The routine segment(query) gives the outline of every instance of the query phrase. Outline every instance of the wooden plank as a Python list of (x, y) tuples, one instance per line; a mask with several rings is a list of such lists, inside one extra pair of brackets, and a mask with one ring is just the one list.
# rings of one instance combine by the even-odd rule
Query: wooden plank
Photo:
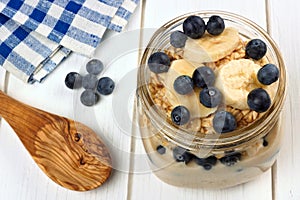
[[(145, 153), (140, 139), (136, 138), (134, 145), (135, 149), (135, 156), (133, 159), (135, 172), (130, 179), (130, 186), (129, 195), (130, 199), (192, 199), (234, 199), (232, 200), (239, 199), (263, 199), (268, 200), (272, 199), (272, 183), (271, 170), (269, 170), (261, 176), (253, 181), (239, 186), (221, 190), (216, 190), (194, 189), (173, 187), (162, 182), (150, 172), (149, 167), (147, 166)], [(253, 1), (240, 1), (236, 0), (226, 1), (217, 0), (207, 1), (194, 1), (190, 0), (184, 1), (167, 0), (163, 1), (154, 0), (150, 1), (145, 1), (145, 11), (143, 15), (145, 28), (157, 28), (169, 20), (175, 17), (185, 13), (200, 10), (224, 10), (240, 14), (254, 21), (258, 24), (266, 29), (267, 28), (265, 6), (265, 2), (257, 0)], [(134, 129), (133, 135), (138, 135), (138, 129)], [(147, 36), (144, 36), (143, 42), (147, 41)]]
[(298, 84), (300, 76), (299, 60), (298, 58), (300, 42), (298, 38), (298, 34), (300, 31), (300, 24), (294, 21), (300, 18), (299, 8), (300, 4), (298, 1), (288, 0), (284, 2), (278, 1), (269, 1), (270, 25), (271, 23), (270, 30), (271, 34), (277, 43), (283, 55), (288, 74), (288, 94), (285, 107), (283, 108), (285, 125), (284, 128), (285, 135), (282, 148), (277, 163), (276, 179), (274, 181), (276, 188), (275, 197), (276, 195), (276, 200), (286, 200), (284, 199), (295, 200), (300, 199), (300, 182), (299, 184), (300, 174), (299, 170), (300, 166), (300, 159), (297, 152), (300, 152), (300, 138), (299, 134), (300, 124), (299, 125), (300, 116), (299, 112), (300, 108), (299, 97), (300, 99), (300, 88)]
[(5, 83), (6, 71), (3, 67), (0, 67), (0, 90), (2, 90), (3, 91), (5, 87)]
[[(116, 88), (114, 93), (109, 96), (101, 96), (100, 102), (95, 106), (90, 108), (82, 106), (79, 100), (82, 90), (71, 91), (64, 86), (65, 75), (71, 71), (78, 71), (85, 73), (84, 65), (89, 59), (79, 55), (73, 54), (68, 58), (41, 84), (27, 85), (11, 76), (9, 80), (8, 91), (9, 95), (23, 102), (42, 109), (51, 112), (71, 118), (86, 124), (98, 133), (104, 140), (109, 147), (114, 161), (113, 166), (115, 170), (107, 183), (95, 190), (81, 193), (67, 190), (55, 184), (39, 170), (22, 145), (8, 124), (4, 122), (1, 128), (0, 141), (1, 146), (0, 159), (4, 161), (0, 173), (0, 187), (1, 197), (8, 200), (13, 199), (31, 200), (48, 199), (69, 200), (106, 199), (126, 199), (127, 193), (128, 174), (130, 145), (130, 129), (123, 128), (124, 123), (116, 121), (116, 116), (118, 113), (112, 112), (113, 108), (112, 103), (118, 95), (126, 86), (118, 84), (127, 73), (136, 68), (138, 59), (138, 38), (136, 43), (132, 42), (134, 52), (118, 52), (113, 50), (119, 48), (113, 42), (123, 40), (121, 36), (129, 31), (139, 29), (140, 23), (141, 10), (138, 6), (123, 34), (119, 34), (110, 32), (105, 35), (105, 39), (99, 47), (93, 57), (102, 59), (106, 67), (104, 73), (100, 76), (110, 76), (116, 83)], [(131, 117), (133, 101), (133, 99), (128, 99), (126, 113), (120, 114)], [(135, 79), (133, 79), (131, 84), (136, 85)]]

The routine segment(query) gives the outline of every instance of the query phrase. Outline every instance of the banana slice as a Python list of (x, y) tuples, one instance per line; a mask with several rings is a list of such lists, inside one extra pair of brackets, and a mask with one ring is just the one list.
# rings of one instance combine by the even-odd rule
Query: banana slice
[(204, 106), (200, 103), (199, 98), (200, 89), (196, 88), (195, 87), (194, 92), (193, 92), (187, 95), (181, 95), (176, 92), (173, 87), (173, 84), (176, 78), (181, 75), (187, 75), (191, 77), (193, 73), (196, 68), (184, 59), (179, 59), (181, 60), (174, 60), (171, 65), (170, 68), (167, 73), (163, 73), (159, 75), (163, 81), (163, 83), (166, 89), (166, 97), (173, 106), (182, 105), (186, 107), (187, 107), (190, 112), (191, 118), (201, 117), (205, 117), (212, 113), (216, 111), (217, 108), (208, 108)]
[(216, 72), (216, 80), (215, 85), (222, 93), (226, 104), (231, 106), (242, 110), (249, 109), (247, 102), (247, 97), (250, 91), (256, 88), (262, 88), (266, 89), (269, 94), (272, 100), (277, 90), (277, 84), (273, 84), (269, 86), (265, 86), (259, 83), (257, 79), (257, 73), (261, 66), (248, 59), (241, 59), (239, 60), (233, 60), (228, 63), (220, 68)]
[(210, 62), (214, 62), (219, 60), (230, 54), (237, 48), (240, 43), (240, 39), (238, 31), (234, 28), (230, 27), (224, 30), (222, 34), (215, 36), (205, 33), (205, 35), (199, 39), (194, 40), (190, 38), (187, 39), (184, 51), (183, 58), (187, 60), (196, 66), (200, 65), (201, 63)]

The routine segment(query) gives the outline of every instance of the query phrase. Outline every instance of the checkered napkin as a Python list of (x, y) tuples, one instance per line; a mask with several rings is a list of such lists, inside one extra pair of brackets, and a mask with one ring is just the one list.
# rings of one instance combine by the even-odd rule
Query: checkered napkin
[(140, 0), (42, 0), (0, 0), (0, 65), (10, 72), (26, 82), (32, 83), (36, 81), (40, 82), (51, 72), (57, 67), (57, 65), (73, 51), (87, 56), (91, 55), (100, 42), (103, 35), (107, 28), (116, 31), (120, 32), (127, 23), (130, 16)]

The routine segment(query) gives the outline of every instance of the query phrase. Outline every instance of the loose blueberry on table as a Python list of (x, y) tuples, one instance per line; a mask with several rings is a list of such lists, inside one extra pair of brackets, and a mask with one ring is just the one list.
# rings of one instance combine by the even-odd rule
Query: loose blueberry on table
[(104, 78), (99, 79), (97, 86), (97, 90), (100, 94), (104, 95), (108, 95), (112, 93), (115, 87), (115, 83), (114, 82), (111, 78), (107, 77), (102, 77)]
[(68, 88), (72, 89), (76, 89), (80, 87), (81, 87), (82, 82), (82, 78), (80, 74), (76, 72), (71, 72), (69, 73), (68, 73), (65, 79), (65, 84)]
[(98, 79), (96, 75), (90, 74), (85, 75), (82, 79), (82, 87), (85, 89), (93, 89), (91, 90), (95, 89), (96, 85), (98, 81)]
[(98, 75), (103, 71), (104, 67), (103, 63), (101, 63), (103, 62), (97, 59), (93, 59), (91, 60), (86, 64), (86, 68), (87, 72), (94, 75)]
[(80, 99), (82, 104), (88, 106), (92, 106), (96, 104), (98, 102), (99, 98), (98, 94), (96, 93), (92, 90), (86, 90), (81, 94)]

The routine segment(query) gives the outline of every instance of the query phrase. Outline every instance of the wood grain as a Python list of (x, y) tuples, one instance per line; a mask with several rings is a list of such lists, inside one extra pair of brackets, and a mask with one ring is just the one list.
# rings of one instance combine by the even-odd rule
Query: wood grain
[(111, 160), (109, 152), (103, 143), (93, 131), (82, 124), (69, 119), (45, 112), (41, 110), (23, 104), (9, 97), (0, 91), (0, 103), (5, 106), (0, 106), (0, 114), (10, 125), (14, 130), (39, 167), (55, 182), (66, 188), (79, 191), (84, 191), (93, 189), (103, 184), (111, 174)]

